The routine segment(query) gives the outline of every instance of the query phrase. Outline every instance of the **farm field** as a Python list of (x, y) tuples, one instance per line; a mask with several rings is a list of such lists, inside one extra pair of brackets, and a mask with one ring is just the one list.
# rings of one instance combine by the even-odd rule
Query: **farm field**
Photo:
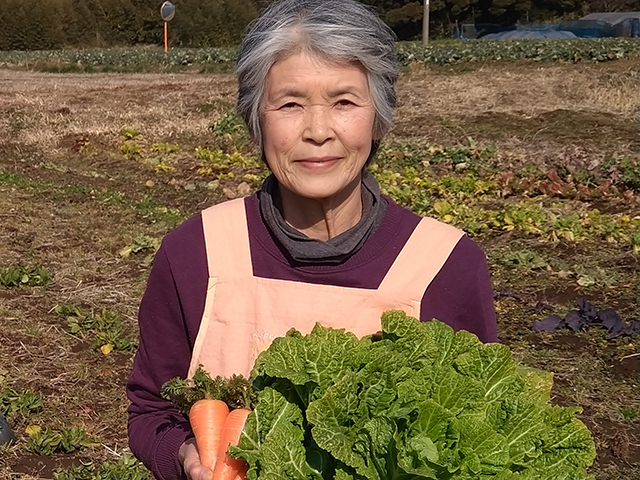
[[(19, 440), (0, 449), (0, 479), (32, 478), (89, 479), (102, 467), (103, 478), (148, 478), (127, 455), (125, 385), (136, 347), (136, 313), (156, 247), (170, 229), (209, 205), (254, 192), (267, 174), (233, 109), (237, 84), (231, 74), (159, 73), (59, 74), (0, 69), (0, 404)], [(536, 63), (524, 61), (405, 67), (401, 76), (395, 127), (381, 147), (372, 169), (386, 194), (420, 214), (433, 216), (461, 227), (483, 246), (491, 267), (501, 342), (509, 346), (518, 362), (554, 372), (553, 404), (581, 406), (580, 419), (590, 428), (597, 447), (597, 459), (590, 471), (598, 480), (635, 480), (640, 465), (639, 332), (610, 333), (606, 328), (586, 325), (581, 330), (533, 331), (533, 322), (555, 314), (562, 318), (587, 318), (592, 308), (629, 325), (639, 317), (640, 194), (638, 58), (598, 63)]]

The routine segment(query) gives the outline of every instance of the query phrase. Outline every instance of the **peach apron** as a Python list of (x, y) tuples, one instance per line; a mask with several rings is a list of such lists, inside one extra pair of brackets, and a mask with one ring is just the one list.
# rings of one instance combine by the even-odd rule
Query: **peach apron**
[(436, 275), (463, 234), (460, 230), (430, 218), (423, 217), (376, 290), (322, 285), (255, 277), (252, 269), (244, 199), (237, 199), (213, 206), (202, 212), (209, 276), (204, 312), (199, 331), (194, 346), (189, 372), (190, 378), (201, 363), (211, 375), (229, 376), (235, 374), (249, 375), (255, 359), (276, 337), (283, 336), (292, 327), (305, 334), (309, 333), (316, 322), (335, 328), (344, 328), (360, 337), (380, 331), (380, 313), (392, 309), (399, 309), (419, 319), (421, 300), (426, 289)]

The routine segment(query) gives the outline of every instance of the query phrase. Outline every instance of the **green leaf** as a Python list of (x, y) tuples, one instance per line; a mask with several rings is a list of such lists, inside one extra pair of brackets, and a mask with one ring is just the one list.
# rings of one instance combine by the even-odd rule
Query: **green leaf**
[(423, 323), (397, 310), (382, 315), (382, 334), (360, 339), (346, 332), (317, 325), (308, 336), (293, 330), (275, 342), (257, 359), (252, 375), (253, 386), (257, 394), (257, 406), (248, 419), (239, 446), (232, 449), (233, 455), (249, 462), (248, 480), (286, 479), (389, 480), (540, 480), (545, 479), (584, 480), (590, 478), (585, 470), (595, 459), (595, 447), (588, 430), (576, 417), (579, 409), (549, 405), (552, 380), (551, 373), (516, 365), (506, 345), (483, 344), (469, 332), (456, 332), (437, 320)]
[(301, 400), (306, 404), (323, 394), (326, 389), (347, 372), (359, 366), (366, 351), (368, 345), (360, 341), (356, 336), (341, 329), (326, 328), (318, 324), (306, 337), (293, 329), (284, 337), (275, 339), (267, 350), (261, 353), (257, 359), (251, 376), (258, 385), (269, 382), (269, 378), (285, 378), (295, 385)]
[(508, 347), (500, 344), (486, 344), (480, 348), (466, 352), (455, 359), (453, 366), (460, 373), (476, 379), (481, 383), (486, 401), (491, 402), (501, 398), (519, 394), (523, 390), (524, 382), (518, 374), (516, 365), (513, 361)]
[(285, 390), (285, 394), (273, 388), (267, 388), (262, 391), (255, 409), (248, 417), (237, 447), (230, 447), (230, 454), (235, 458), (242, 458), (251, 465), (247, 475), (248, 480), (257, 480), (261, 478), (284, 478), (292, 480), (314, 479), (321, 480), (322, 476), (320, 472), (310, 466), (306, 459), (307, 452), (303, 443), (305, 436), (302, 413), (299, 407), (292, 401), (295, 396), (295, 391), (286, 391), (287, 387), (282, 382), (275, 387)]

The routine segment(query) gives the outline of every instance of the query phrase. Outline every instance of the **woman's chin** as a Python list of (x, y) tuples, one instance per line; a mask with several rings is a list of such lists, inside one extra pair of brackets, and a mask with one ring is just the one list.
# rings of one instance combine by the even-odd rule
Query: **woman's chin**
[(335, 186), (331, 186), (323, 187), (318, 186), (316, 187), (307, 187), (302, 189), (298, 189), (293, 192), (295, 195), (301, 199), (314, 200), (321, 201), (329, 199), (334, 197), (341, 192), (340, 190), (336, 190)]

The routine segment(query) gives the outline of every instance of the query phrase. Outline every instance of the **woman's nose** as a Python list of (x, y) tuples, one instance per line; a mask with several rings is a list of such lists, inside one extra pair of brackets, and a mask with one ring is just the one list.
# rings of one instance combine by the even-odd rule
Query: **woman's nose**
[(305, 119), (304, 139), (318, 144), (322, 144), (333, 138), (334, 134), (333, 123), (330, 111), (326, 106), (312, 106), (307, 109)]

